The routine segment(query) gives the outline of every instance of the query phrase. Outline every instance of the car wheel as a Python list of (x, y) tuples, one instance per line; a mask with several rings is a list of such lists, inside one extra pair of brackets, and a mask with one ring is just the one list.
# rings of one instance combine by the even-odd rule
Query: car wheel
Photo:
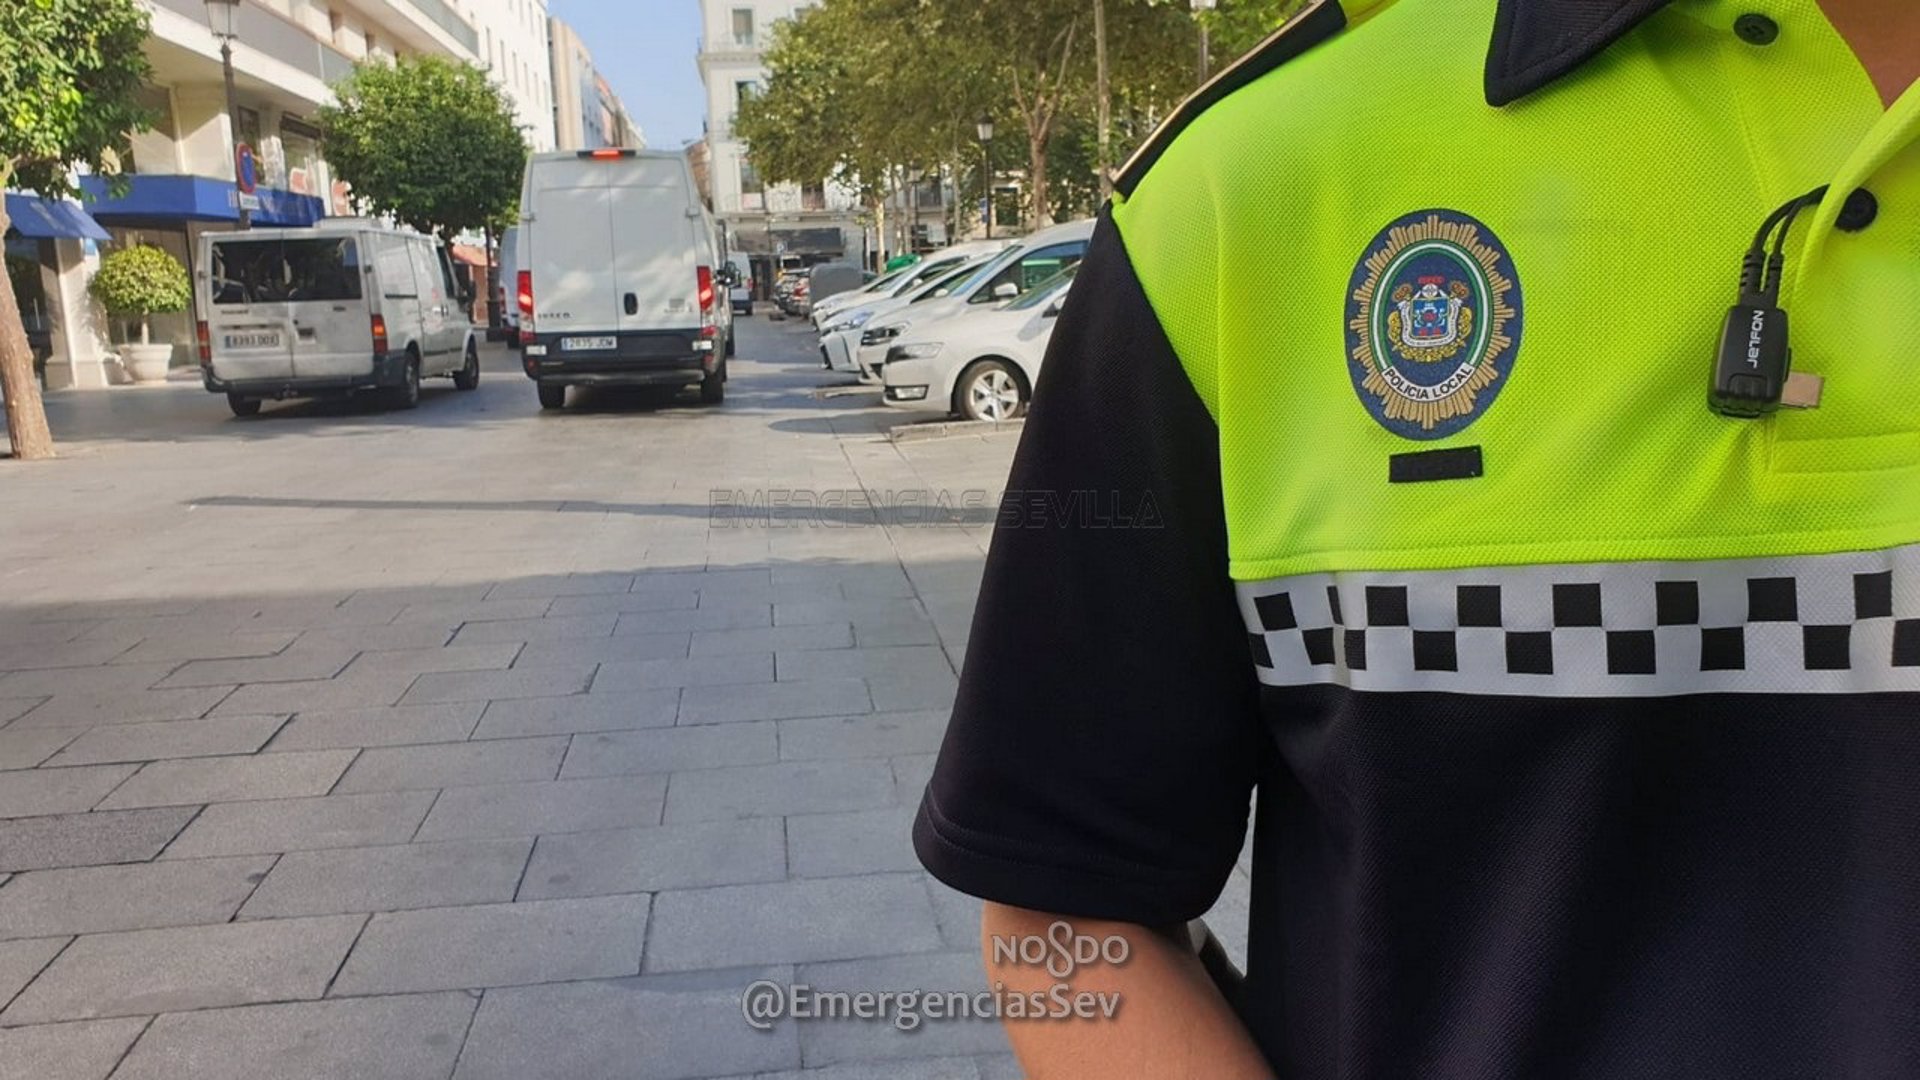
[(244, 418), (257, 416), (261, 411), (263, 403), (261, 399), (248, 397), (237, 394), (229, 393), (227, 398), (230, 409), (234, 416)]
[(465, 362), (462, 367), (454, 372), (453, 379), (456, 388), (463, 391), (469, 391), (477, 388), (480, 381), (480, 367), (476, 345), (470, 341), (466, 348)]
[(724, 356), (731, 358), (735, 356), (737, 347), (734, 333), (730, 332), (727, 337)]
[(704, 377), (700, 385), (700, 399), (703, 404), (714, 405), (723, 404), (725, 397), (726, 365), (723, 361), (712, 373)]
[(1026, 399), (1024, 383), (1008, 364), (999, 360), (982, 360), (969, 367), (961, 376), (956, 392), (956, 411), (967, 420), (1000, 422), (1017, 418), (1024, 410)]
[(538, 396), (541, 407), (546, 410), (558, 410), (564, 408), (566, 395), (566, 387), (562, 385), (541, 383), (537, 385)]
[(390, 409), (401, 410), (411, 410), (418, 406), (420, 399), (420, 362), (418, 356), (409, 352), (406, 362), (403, 385), (388, 390), (387, 404)]

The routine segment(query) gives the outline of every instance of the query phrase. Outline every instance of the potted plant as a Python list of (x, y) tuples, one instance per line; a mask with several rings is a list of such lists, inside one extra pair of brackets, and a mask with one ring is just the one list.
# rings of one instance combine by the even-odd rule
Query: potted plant
[(165, 380), (173, 353), (172, 343), (153, 343), (150, 334), (151, 315), (187, 311), (192, 299), (190, 278), (180, 262), (161, 248), (150, 245), (134, 245), (106, 254), (88, 289), (112, 316), (139, 320), (139, 342), (122, 345), (128, 369), (137, 383)]

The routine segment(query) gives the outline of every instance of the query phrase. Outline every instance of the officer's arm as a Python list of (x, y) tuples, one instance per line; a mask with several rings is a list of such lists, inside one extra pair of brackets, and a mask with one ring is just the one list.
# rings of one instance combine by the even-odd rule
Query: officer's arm
[[(1068, 920), (1079, 937), (1101, 940), (1120, 935), (1128, 944), (1125, 963), (1078, 965), (1070, 977), (1072, 992), (1113, 995), (1119, 1006), (1114, 1018), (1064, 1021), (1046, 1018), (1008, 1021), (1005, 1026), (1028, 1080), (1079, 1080), (1086, 1077), (1134, 1076), (1168, 1080), (1268, 1080), (1273, 1073), (1195, 955), (1171, 934), (1131, 924), (1093, 920)], [(1045, 967), (1007, 959), (1008, 949), (995, 949), (995, 942), (1043, 940), (1061, 917), (988, 902), (983, 913), (983, 945), (990, 981), (1004, 986), (1009, 994), (1046, 994), (1057, 982)]]

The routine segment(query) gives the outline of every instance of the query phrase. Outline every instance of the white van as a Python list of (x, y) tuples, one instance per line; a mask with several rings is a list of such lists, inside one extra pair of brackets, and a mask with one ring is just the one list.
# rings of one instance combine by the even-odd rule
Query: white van
[(479, 359), (469, 311), (471, 298), (458, 286), (445, 247), (438, 239), (360, 219), (330, 219), (314, 227), (206, 233), (199, 240), (195, 295), (199, 355), (206, 389), (226, 395), (236, 416), (255, 416), (265, 399), (339, 395), (379, 389), (392, 407), (411, 408), (418, 404), (421, 378), (449, 375), (463, 391), (479, 385)]
[(675, 151), (600, 150), (535, 154), (528, 163), (521, 204), (518, 283), (524, 370), (536, 383), (543, 408), (561, 409), (570, 385), (699, 385), (703, 402), (721, 403), (733, 342), (731, 306), (724, 292), (734, 277), (713, 220), (700, 199), (686, 155)]
[(499, 305), (501, 328), (506, 332), (509, 349), (519, 348), (520, 309), (515, 291), (518, 278), (518, 227), (508, 227), (501, 235), (499, 242), (497, 301)]

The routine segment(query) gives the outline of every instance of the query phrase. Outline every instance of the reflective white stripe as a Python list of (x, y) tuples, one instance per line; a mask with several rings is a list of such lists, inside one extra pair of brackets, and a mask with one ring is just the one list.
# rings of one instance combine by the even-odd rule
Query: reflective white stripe
[(1719, 693), (1822, 694), (1920, 692), (1920, 544), (1878, 552), (1699, 562), (1554, 565), (1423, 572), (1328, 573), (1238, 584), (1238, 593), (1262, 683), (1277, 686), (1339, 684), (1359, 690), (1557, 697), (1648, 697)]

